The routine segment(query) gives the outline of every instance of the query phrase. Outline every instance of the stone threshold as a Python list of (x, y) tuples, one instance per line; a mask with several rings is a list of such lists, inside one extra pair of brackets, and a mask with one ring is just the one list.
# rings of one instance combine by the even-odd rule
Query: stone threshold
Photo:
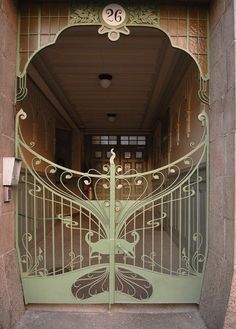
[(26, 304), (26, 310), (38, 312), (38, 311), (43, 312), (65, 312), (88, 313), (136, 313), (149, 314), (182, 313), (198, 313), (198, 304), (114, 304), (109, 308), (109, 304), (85, 305), (55, 304)]

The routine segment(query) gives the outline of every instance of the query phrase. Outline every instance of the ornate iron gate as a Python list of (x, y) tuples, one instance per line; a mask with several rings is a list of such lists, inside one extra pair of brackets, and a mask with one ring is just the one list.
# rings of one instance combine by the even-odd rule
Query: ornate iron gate
[[(65, 168), (51, 162), (35, 152), (33, 143), (29, 145), (24, 142), (19, 123), (19, 119), (26, 119), (26, 115), (22, 110), (17, 113), (16, 128), (16, 150), (24, 165), (18, 190), (17, 223), (18, 236), (17, 241), (25, 299), (27, 303), (191, 303), (197, 303), (199, 299), (207, 250), (207, 209), (208, 123), (206, 114), (203, 110), (199, 116), (204, 132), (199, 144), (191, 144), (192, 150), (182, 158), (161, 168), (147, 172), (139, 173), (134, 170), (123, 173), (121, 167), (115, 165), (115, 153), (112, 149), (110, 163), (103, 167), (103, 173), (91, 169), (84, 173)], [(100, 198), (101, 189), (107, 192)], [(135, 198), (132, 192), (135, 187)]]

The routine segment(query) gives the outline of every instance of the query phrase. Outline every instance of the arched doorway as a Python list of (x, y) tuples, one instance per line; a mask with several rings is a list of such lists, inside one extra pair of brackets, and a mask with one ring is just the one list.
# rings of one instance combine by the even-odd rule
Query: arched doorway
[[(37, 98), (33, 96), (34, 107), (30, 109), (27, 97), (23, 101), (22, 106), (29, 109), (29, 116), (34, 117), (31, 130), (21, 125), (24, 139), (19, 136), (20, 154), (26, 165), (26, 170), (22, 178), (22, 188), (20, 192), (19, 218), (20, 236), (19, 243), (20, 257), (23, 273), (23, 283), (27, 302), (58, 302), (105, 303), (124, 302), (129, 303), (198, 302), (200, 293), (207, 243), (205, 208), (205, 174), (207, 165), (207, 119), (204, 112), (197, 118), (201, 109), (197, 94), (199, 78), (195, 65), (191, 64), (189, 56), (171, 47), (163, 33), (153, 29), (137, 28), (132, 29), (132, 38), (122, 39), (120, 44), (115, 44), (97, 35), (91, 44), (88, 39), (96, 32), (94, 27), (80, 27), (66, 30), (54, 45), (36, 55), (28, 69), (29, 77), (28, 90), (38, 88)], [(100, 73), (111, 73), (113, 77), (111, 89), (101, 90), (97, 78)], [(50, 143), (53, 124), (56, 125), (60, 142)], [(41, 93), (46, 108), (52, 108), (49, 116), (41, 111)], [(61, 112), (53, 114), (58, 99), (64, 104)], [(33, 135), (39, 140), (32, 149), (28, 146)], [(64, 140), (63, 154), (53, 154), (55, 145), (58, 153)], [(119, 157), (118, 164), (111, 148), (117, 148)], [(109, 122), (109, 113), (115, 115), (115, 121)], [(53, 102), (52, 91), (60, 90)], [(77, 128), (76, 139), (70, 141)], [(76, 154), (76, 140), (80, 151)], [(74, 105), (67, 109), (65, 104)], [(67, 153), (69, 144), (73, 146)]]

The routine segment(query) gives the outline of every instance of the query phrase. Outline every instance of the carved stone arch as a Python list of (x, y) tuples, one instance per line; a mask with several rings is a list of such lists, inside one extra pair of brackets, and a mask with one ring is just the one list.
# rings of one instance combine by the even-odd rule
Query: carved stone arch
[(76, 26), (98, 26), (98, 33), (103, 34), (116, 33), (117, 38), (113, 40), (119, 40), (120, 34), (129, 34), (129, 27), (142, 27), (155, 28), (164, 32), (169, 39), (172, 46), (188, 53), (194, 60), (199, 70), (200, 78), (199, 97), (202, 102), (208, 104), (209, 102), (208, 92), (209, 70), (209, 17), (207, 7), (180, 5), (143, 5), (139, 6), (130, 4), (124, 5), (124, 9), (127, 15), (123, 25), (112, 29), (104, 24), (102, 17), (102, 11), (104, 7), (99, 1), (83, 3), (75, 1), (56, 4), (50, 1), (34, 4), (30, 1), (25, 1), (20, 8), (19, 17), (18, 44), (18, 56), (17, 69), (18, 87), (16, 97), (17, 101), (21, 100), (27, 95), (26, 76), (26, 70), (28, 65), (37, 52), (48, 46), (54, 44), (61, 33), (68, 28)]

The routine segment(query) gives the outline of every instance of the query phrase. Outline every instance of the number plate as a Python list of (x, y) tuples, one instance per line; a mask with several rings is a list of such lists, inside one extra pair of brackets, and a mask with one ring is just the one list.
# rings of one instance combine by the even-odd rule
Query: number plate
[(124, 24), (126, 20), (126, 13), (123, 7), (117, 4), (109, 4), (103, 9), (102, 14), (102, 19), (105, 25), (111, 27), (118, 27), (124, 25)]

